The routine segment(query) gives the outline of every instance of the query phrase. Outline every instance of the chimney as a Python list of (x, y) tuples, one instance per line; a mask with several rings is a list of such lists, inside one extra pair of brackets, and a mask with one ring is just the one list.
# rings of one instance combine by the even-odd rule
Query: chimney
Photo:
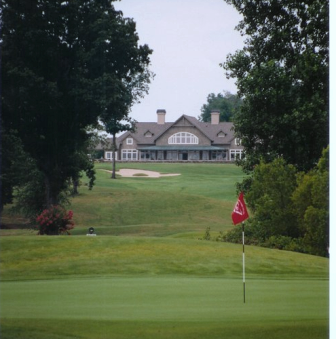
[(157, 112), (157, 124), (165, 124), (165, 120), (166, 110), (162, 109), (158, 109)]
[(211, 123), (212, 125), (216, 125), (219, 124), (220, 118), (220, 111), (218, 110), (212, 110), (211, 113)]

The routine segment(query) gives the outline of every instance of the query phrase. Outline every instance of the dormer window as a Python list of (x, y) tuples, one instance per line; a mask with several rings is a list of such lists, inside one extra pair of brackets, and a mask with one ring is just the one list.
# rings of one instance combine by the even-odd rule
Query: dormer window
[(217, 137), (219, 137), (223, 138), (227, 135), (222, 131), (220, 131), (217, 135)]
[(129, 145), (133, 145), (133, 138), (130, 138), (130, 137), (126, 139), (126, 144)]
[(145, 134), (145, 137), (149, 137), (147, 138), (154, 136), (152, 135), (154, 134), (149, 131), (148, 130)]

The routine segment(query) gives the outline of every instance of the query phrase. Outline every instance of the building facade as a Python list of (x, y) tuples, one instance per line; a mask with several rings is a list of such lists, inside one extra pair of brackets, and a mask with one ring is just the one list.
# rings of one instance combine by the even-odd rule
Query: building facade
[[(233, 128), (233, 123), (219, 121), (220, 113), (216, 111), (211, 112), (211, 122), (200, 122), (195, 117), (183, 115), (174, 122), (165, 122), (166, 110), (157, 110), (157, 122), (138, 122), (134, 133), (130, 132), (126, 132), (119, 136), (116, 141), (117, 150), (115, 154), (115, 159), (119, 161), (169, 161), (173, 162), (182, 161), (217, 161), (224, 162), (243, 158), (243, 148), (240, 144), (239, 139), (235, 138)], [(104, 154), (105, 160), (112, 160), (112, 150), (106, 150)]]

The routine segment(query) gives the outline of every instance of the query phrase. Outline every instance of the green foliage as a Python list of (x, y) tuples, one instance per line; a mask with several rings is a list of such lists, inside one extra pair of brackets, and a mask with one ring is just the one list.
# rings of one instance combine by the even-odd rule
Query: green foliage
[(298, 236), (298, 229), (296, 219), (292, 207), (291, 197), (296, 187), (296, 170), (294, 166), (286, 164), (281, 157), (268, 164), (262, 163), (256, 167), (253, 176), (253, 180), (250, 189), (246, 194), (246, 200), (253, 213), (253, 218), (251, 223), (258, 226), (263, 235), (261, 240), (265, 241), (268, 238), (273, 235), (278, 235), (294, 237)]
[(266, 240), (262, 245), (261, 243), (262, 246), (275, 249), (291, 251), (300, 252), (304, 253), (309, 251), (306, 250), (302, 240), (302, 238), (293, 238), (285, 236), (277, 235), (279, 236), (272, 236)]
[(60, 193), (68, 188), (68, 182), (72, 180), (77, 181), (82, 170), (87, 171), (93, 182), (92, 167), (85, 158), (88, 152), (90, 134), (87, 129), (98, 125), (99, 119), (108, 108), (120, 104), (122, 96), (124, 102), (129, 103), (146, 91), (150, 74), (148, 70), (150, 50), (147, 45), (139, 45), (134, 20), (123, 18), (122, 13), (115, 10), (110, 1), (49, 1), (49, 0), (21, 2), (9, 0), (1, 0), (2, 37), (0, 42), (2, 55), (2, 124), (7, 131), (16, 130), (22, 142), (23, 149), (34, 161), (39, 172), (43, 174), (43, 184), (45, 200), (42, 207), (59, 202)]
[(281, 156), (289, 163), (296, 165), (299, 170), (307, 171), (315, 166), (323, 149), (328, 145), (329, 103), (329, 1), (314, 0), (310, 1), (286, 0), (279, 2), (270, 1), (226, 0), (226, 2), (233, 5), (244, 18), (236, 28), (241, 34), (246, 36), (244, 48), (229, 56), (223, 66), (227, 73), (227, 77), (235, 78), (238, 89), (238, 95), (244, 99), (242, 106), (234, 117), (235, 130), (238, 137), (242, 139), (248, 161), (241, 163), (245, 170), (251, 170), (262, 159), (267, 162)]
[[(16, 132), (12, 130), (7, 131), (4, 128), (2, 123), (0, 126), (1, 139), (0, 146), (0, 153), (1, 165), (0, 180), (1, 186), (0, 211), (2, 211), (4, 205), (13, 203), (15, 186), (22, 185), (26, 183), (32, 173), (36, 168), (34, 161), (30, 158), (28, 154), (24, 152), (21, 140)], [(21, 170), (21, 164), (25, 164), (25, 171)]]
[(316, 168), (306, 174), (302, 174), (298, 179), (298, 186), (293, 195), (293, 203), (300, 227), (303, 234), (303, 240), (306, 247), (309, 248), (309, 253), (326, 256), (328, 255), (329, 241), (329, 147), (323, 151), (323, 154)]
[(220, 121), (231, 121), (236, 111), (238, 110), (242, 103), (242, 100), (236, 95), (232, 94), (229, 92), (225, 92), (224, 95), (221, 92), (216, 95), (213, 93), (209, 94), (207, 98), (207, 104), (204, 104), (201, 109), (201, 114), (198, 119), (205, 122), (211, 122), (211, 111), (215, 110), (220, 112)]
[[(283, 159), (279, 158), (268, 164), (262, 163), (256, 167), (249, 181), (249, 189), (245, 196), (249, 207), (253, 213), (252, 217), (248, 220), (245, 228), (247, 243), (281, 249), (290, 250), (324, 256), (328, 256), (329, 240), (329, 170), (328, 166), (329, 160), (329, 147), (323, 151), (321, 159), (315, 168), (307, 173), (298, 173), (293, 165), (287, 165)], [(239, 232), (235, 228), (223, 236), (223, 241), (240, 242)]]
[(211, 236), (210, 231), (211, 228), (208, 226), (206, 229), (205, 233), (202, 238), (204, 240), (209, 240), (207, 241), (211, 240)]

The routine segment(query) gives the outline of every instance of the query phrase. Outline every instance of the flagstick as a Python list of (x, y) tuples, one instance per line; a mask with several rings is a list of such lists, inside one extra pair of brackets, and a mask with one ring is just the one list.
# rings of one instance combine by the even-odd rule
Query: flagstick
[(243, 253), (243, 292), (244, 304), (245, 302), (245, 257), (244, 240), (244, 222), (242, 222), (242, 237)]

